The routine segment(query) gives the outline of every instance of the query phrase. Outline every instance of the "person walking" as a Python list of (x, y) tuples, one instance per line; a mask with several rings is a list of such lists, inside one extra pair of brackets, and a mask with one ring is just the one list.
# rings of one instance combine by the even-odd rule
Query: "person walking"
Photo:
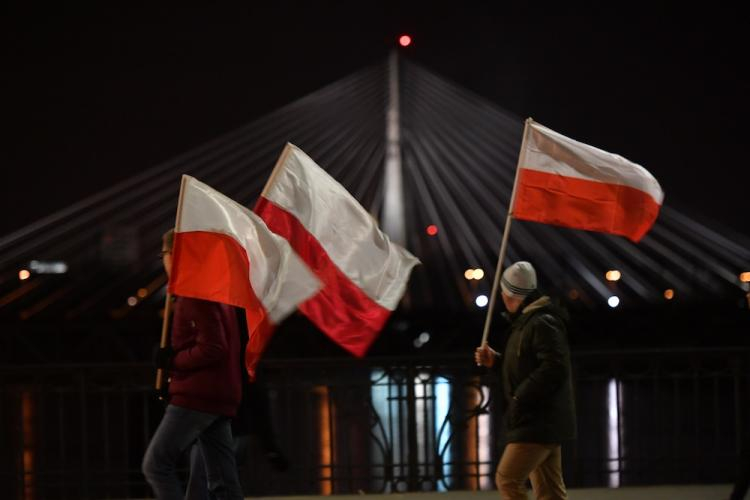
[[(175, 297), (173, 309), (171, 344), (158, 352), (157, 366), (169, 372), (169, 401), (161, 421), (143, 457), (142, 470), (158, 500), (183, 500), (185, 492), (177, 473), (177, 461), (196, 442), (204, 458), (209, 491), (214, 499), (221, 500), (238, 500), (243, 498), (235, 463), (229, 419), (236, 414), (241, 397), (240, 333), (234, 308), (230, 305), (185, 297)], [(170, 230), (163, 236), (162, 255), (165, 272), (171, 274), (174, 231)]]
[(504, 394), (507, 402), (506, 422), (507, 426), (506, 445), (496, 470), (496, 484), (502, 499), (518, 500), (527, 498), (526, 481), (530, 479), (536, 499), (555, 500), (568, 499), (562, 473), (561, 443), (576, 438), (576, 421), (569, 349), (566, 330), (567, 312), (554, 305), (550, 297), (542, 294), (537, 290), (537, 278), (535, 270), (529, 262), (519, 261), (507, 268), (501, 276), (502, 298), (510, 319), (510, 331), (503, 354), (498, 353), (486, 343), (475, 350), (475, 363), (488, 367), (500, 366)]

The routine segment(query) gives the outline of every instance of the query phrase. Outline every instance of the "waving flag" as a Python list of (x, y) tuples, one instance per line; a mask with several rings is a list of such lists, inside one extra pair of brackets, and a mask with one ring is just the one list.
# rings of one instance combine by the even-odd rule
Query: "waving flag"
[(185, 174), (182, 180), (181, 193), (176, 224), (172, 271), (169, 283), (169, 291), (176, 295), (203, 299), (243, 307), (246, 311), (249, 336), (245, 360), (249, 375), (253, 378), (255, 366), (272, 333), (274, 326), (294, 311), (298, 304), (314, 295), (320, 289), (320, 282), (294, 252), (285, 239), (273, 234), (256, 214), (206, 185)]
[(335, 342), (355, 355), (363, 356), (376, 337), (383, 325), (404, 294), (411, 270), (419, 261), (407, 251), (389, 240), (369, 214), (346, 190), (297, 147), (287, 144), (255, 208), (271, 230), (286, 239), (324, 285), (320, 292), (300, 305), (300, 310)]
[(646, 234), (657, 218), (664, 196), (659, 183), (646, 169), (621, 157), (571, 139), (528, 119), (520, 159), (512, 217), (527, 220), (587, 230), (623, 235), (636, 242)]

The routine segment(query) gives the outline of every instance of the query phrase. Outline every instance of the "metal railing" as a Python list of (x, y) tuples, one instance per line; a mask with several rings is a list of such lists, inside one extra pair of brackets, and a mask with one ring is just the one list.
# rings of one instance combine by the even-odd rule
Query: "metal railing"
[[(247, 495), (324, 494), (494, 488), (494, 468), (503, 447), (501, 392), (497, 375), (477, 368), (467, 358), (405, 359), (266, 360), (263, 375), (274, 437), (291, 467), (279, 472), (265, 459), (260, 440), (252, 439), (248, 460), (239, 471)], [(749, 423), (746, 405), (750, 398), (750, 349), (595, 352), (573, 354), (579, 435), (576, 442), (564, 445), (564, 472), (569, 486), (584, 486), (697, 482), (725, 482), (731, 480), (739, 438)], [(164, 410), (152, 393), (153, 369), (146, 364), (120, 365), (0, 366), (3, 383), (0, 393), (0, 489), (6, 498), (27, 500), (76, 498), (142, 498), (151, 495), (140, 471), (141, 456)]]

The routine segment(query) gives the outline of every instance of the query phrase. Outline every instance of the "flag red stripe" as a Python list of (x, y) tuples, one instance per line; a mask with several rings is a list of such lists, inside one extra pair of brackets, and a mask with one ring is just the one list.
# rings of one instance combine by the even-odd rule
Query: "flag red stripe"
[(246, 346), (246, 366), (251, 377), (254, 377), (254, 369), (273, 332), (273, 327), (261, 302), (257, 297), (250, 283), (250, 263), (245, 249), (232, 237), (218, 233), (198, 231), (176, 233), (173, 251), (173, 262), (169, 285), (170, 294), (224, 303), (244, 308), (246, 312), (250, 342)]
[(518, 174), (518, 183), (513, 211), (514, 218), (587, 230), (611, 233), (625, 236), (636, 242), (646, 234), (656, 220), (660, 206), (648, 193), (631, 187), (586, 180), (522, 168)]
[(294, 250), (313, 271), (323, 284), (321, 291), (300, 305), (300, 309), (308, 318), (337, 343), (356, 356), (363, 356), (377, 336), (391, 312), (373, 300), (355, 284), (336, 266), (320, 243), (302, 224), (296, 217), (266, 198), (260, 197), (254, 210), (264, 221), (271, 231), (287, 239)]
[(170, 292), (178, 295), (219, 302), (246, 308), (258, 301), (250, 285), (249, 278), (250, 263), (246, 252), (234, 238), (224, 234), (200, 231), (176, 232), (173, 253), (173, 265), (169, 283)]

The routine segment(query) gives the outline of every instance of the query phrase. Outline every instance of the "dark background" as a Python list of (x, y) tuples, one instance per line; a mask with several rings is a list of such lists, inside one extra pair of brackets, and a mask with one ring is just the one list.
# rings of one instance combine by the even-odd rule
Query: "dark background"
[[(10, 2), (0, 6), (0, 187), (0, 237), (238, 127), (364, 67), (382, 62), (403, 32), (413, 35), (414, 43), (403, 55), (523, 118), (528, 116), (570, 137), (619, 154), (646, 167), (661, 182), (668, 204), (706, 222), (750, 235), (747, 211), (750, 175), (745, 155), (748, 100), (746, 17), (722, 4), (609, 3), (321, 1), (275, 1), (241, 5), (102, 2), (90, 8)], [(746, 419), (728, 407), (742, 397), (737, 381), (747, 373), (747, 351), (725, 348), (747, 345), (749, 316), (739, 295), (737, 304), (673, 304), (637, 312), (622, 309), (573, 314), (569, 340), (576, 356), (576, 377), (589, 387), (579, 391), (580, 453), (567, 463), (597, 477), (568, 475), (571, 485), (602, 484), (608, 467), (601, 438), (608, 431), (604, 384), (616, 377), (626, 383), (628, 430), (628, 482), (730, 482), (737, 438)], [(4, 324), (1, 351), (4, 384), (0, 388), (0, 443), (0, 479), (18, 480), (25, 435), (21, 423), (21, 389), (37, 398), (39, 465), (49, 456), (50, 488), (59, 487), (60, 497), (86, 497), (79, 492), (105, 486), (101, 467), (120, 473), (144, 496), (145, 486), (139, 470), (143, 441), (155, 427), (139, 410), (147, 400), (154, 418), (160, 413), (149, 393), (154, 374), (148, 365), (161, 323), (153, 309), (141, 308), (128, 321), (33, 323), (20, 321)], [(467, 371), (484, 322), (484, 310), (449, 318), (434, 311), (394, 316), (368, 355), (412, 356), (422, 367), (428, 355), (449, 353)], [(305, 388), (339, 369), (341, 359), (309, 372), (299, 369), (313, 357), (349, 357), (299, 315), (294, 315), (275, 333), (265, 359), (278, 363), (277, 387)], [(278, 426), (310, 437), (313, 420), (289, 406), (274, 408)], [(503, 320), (494, 320), (490, 343), (502, 346)], [(419, 351), (412, 342), (423, 331), (432, 332), (432, 340)], [(293, 392), (277, 401), (316, 402), (315, 398)], [(298, 483), (268, 475), (287, 495)], [(292, 434), (285, 449), (314, 449)], [(125, 464), (109, 460), (110, 444), (113, 455), (125, 457)], [(337, 373), (348, 391), (354, 380)], [(324, 470), (315, 464), (310, 482)], [(34, 362), (36, 368), (9, 366)]]
[(403, 31), (414, 36), (414, 45), (402, 50), (405, 56), (522, 117), (529, 116), (561, 133), (623, 156), (646, 167), (658, 178), (666, 194), (666, 203), (706, 222), (750, 234), (746, 212), (749, 177), (744, 139), (747, 116), (746, 40), (742, 32), (743, 16), (729, 8), (627, 3), (615, 7), (589, 3), (554, 5), (471, 2), (444, 4), (433, 2), (280, 2), (236, 6), (136, 5), (111, 2), (92, 8), (7, 4), (2, 22), (2, 184), (0, 234), (5, 234), (216, 137), (361, 68), (382, 61)]

